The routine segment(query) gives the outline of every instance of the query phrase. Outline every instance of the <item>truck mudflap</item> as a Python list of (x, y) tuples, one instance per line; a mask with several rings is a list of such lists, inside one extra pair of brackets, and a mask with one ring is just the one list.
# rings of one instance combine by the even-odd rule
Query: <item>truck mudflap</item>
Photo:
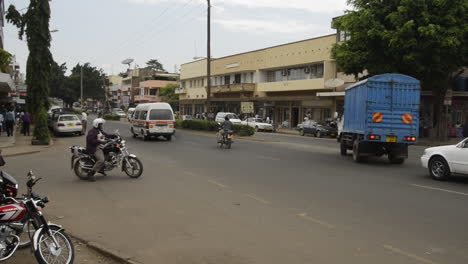
[(396, 143), (392, 144), (387, 144), (386, 148), (388, 149), (387, 154), (392, 157), (397, 158), (404, 158), (404, 159), (408, 158), (408, 144), (402, 143)]
[(361, 141), (358, 146), (359, 150), (359, 154), (362, 156), (380, 156), (387, 155), (391, 156), (395, 158), (408, 158), (408, 145), (404, 143), (387, 143), (375, 142)]

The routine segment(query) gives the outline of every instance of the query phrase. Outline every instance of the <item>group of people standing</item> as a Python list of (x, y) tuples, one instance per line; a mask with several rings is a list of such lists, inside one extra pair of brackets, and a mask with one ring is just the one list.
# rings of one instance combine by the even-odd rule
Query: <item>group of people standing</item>
[(12, 108), (8, 109), (9, 110), (4, 109), (0, 111), (0, 136), (2, 132), (6, 132), (8, 137), (13, 136), (15, 131), (15, 127), (21, 127), (21, 133), (26, 136), (30, 136), (30, 125), (32, 121), (32, 117), (29, 112), (15, 112)]

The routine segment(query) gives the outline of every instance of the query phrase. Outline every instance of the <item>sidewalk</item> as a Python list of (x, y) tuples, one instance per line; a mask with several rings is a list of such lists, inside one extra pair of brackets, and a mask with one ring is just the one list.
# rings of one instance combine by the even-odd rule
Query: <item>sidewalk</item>
[(0, 138), (0, 148), (2, 151), (2, 155), (5, 157), (22, 155), (36, 153), (47, 149), (53, 145), (53, 140), (52, 138), (49, 146), (35, 146), (31, 145), (32, 136), (24, 136), (17, 131), (16, 131), (14, 136), (8, 137), (3, 132)]

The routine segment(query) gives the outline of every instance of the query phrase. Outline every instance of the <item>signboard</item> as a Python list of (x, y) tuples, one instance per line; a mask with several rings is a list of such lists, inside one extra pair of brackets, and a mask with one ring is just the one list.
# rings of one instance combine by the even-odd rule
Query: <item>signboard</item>
[(19, 104), (25, 104), (26, 103), (25, 99), (16, 99), (16, 103)]
[(129, 96), (122, 96), (122, 103), (124, 106), (128, 106), (129, 104)]
[(250, 114), (254, 113), (254, 103), (252, 102), (241, 102), (241, 113)]

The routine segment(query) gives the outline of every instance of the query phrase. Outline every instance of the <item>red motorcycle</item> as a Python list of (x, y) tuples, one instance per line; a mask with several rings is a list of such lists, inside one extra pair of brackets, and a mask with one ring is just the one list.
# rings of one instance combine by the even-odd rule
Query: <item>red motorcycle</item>
[(28, 174), (27, 189), (27, 194), (23, 195), (23, 198), (16, 198), (18, 187), (17, 181), (10, 175), (4, 172), (0, 172), (0, 262), (11, 258), (18, 248), (31, 246), (37, 261), (41, 264), (49, 264), (53, 263), (66, 264), (72, 264), (74, 260), (74, 248), (71, 240), (62, 227), (48, 222), (42, 213), (42, 210), (49, 201), (47, 197), (42, 198), (32, 191), (33, 187), (41, 178), (36, 178), (31, 171)]

